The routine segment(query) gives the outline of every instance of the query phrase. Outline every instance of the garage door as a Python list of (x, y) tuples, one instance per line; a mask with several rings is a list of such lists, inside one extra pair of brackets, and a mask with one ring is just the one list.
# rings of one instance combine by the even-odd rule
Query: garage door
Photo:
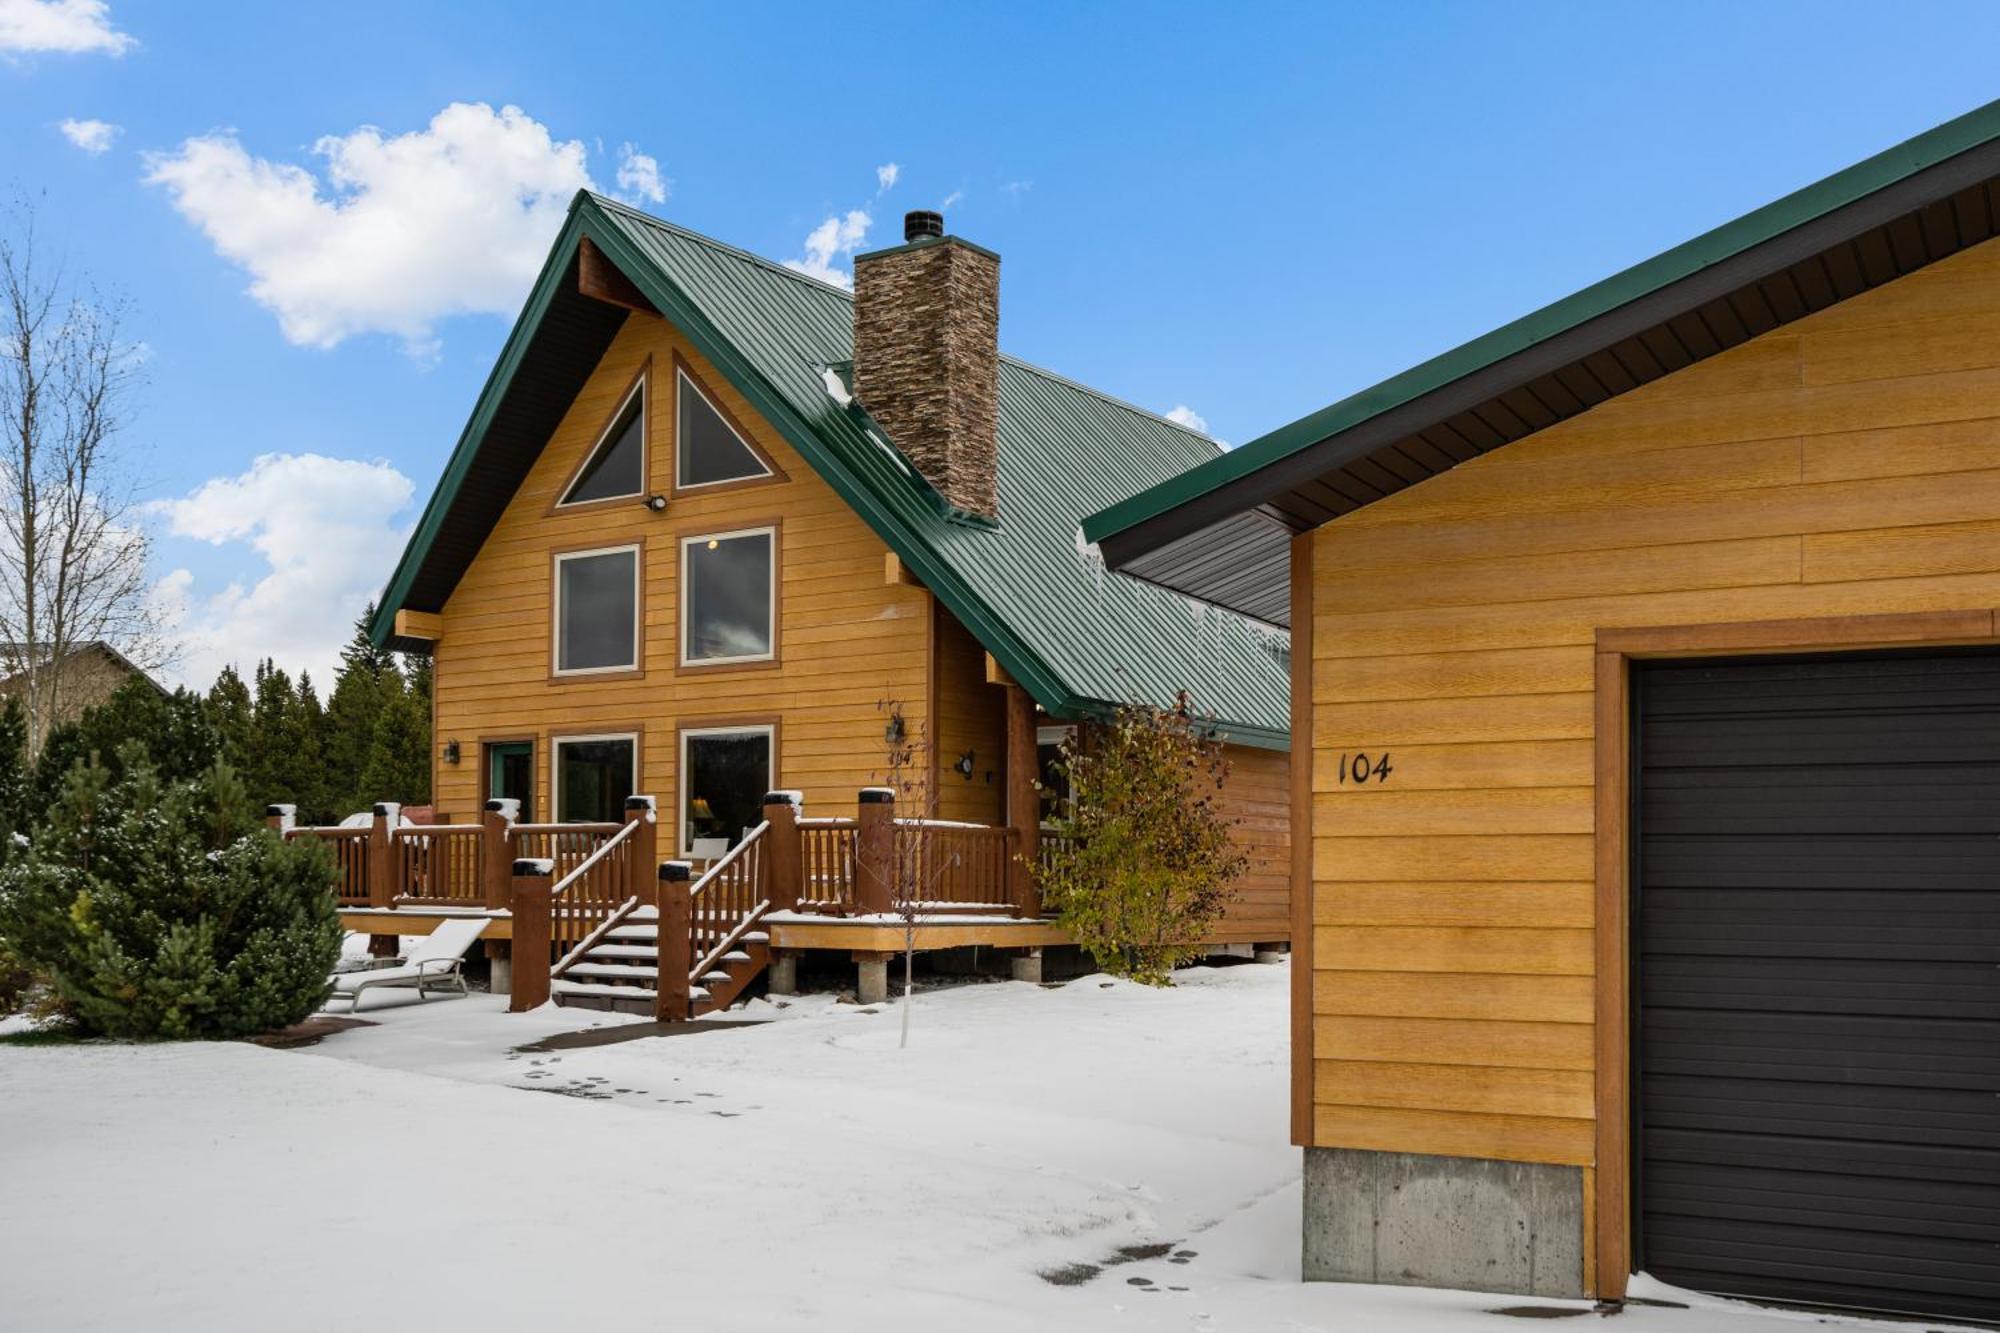
[(1730, 1295), (2000, 1320), (2000, 658), (1988, 652), (1645, 665), (1635, 682), (1637, 905), (1637, 1253), (1643, 1268), (1674, 1284)]

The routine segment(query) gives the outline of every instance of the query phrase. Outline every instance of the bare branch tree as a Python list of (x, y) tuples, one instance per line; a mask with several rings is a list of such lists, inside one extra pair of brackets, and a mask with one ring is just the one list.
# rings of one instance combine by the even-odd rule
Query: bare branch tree
[(0, 236), (0, 677), (19, 677), (27, 716), (29, 754), (37, 753), (52, 728), (74, 704), (66, 662), (78, 647), (106, 641), (143, 670), (161, 666), (173, 658), (147, 580), (150, 541), (139, 524), (118, 446), (123, 410), (137, 377), (136, 358), (119, 337), (123, 305), (76, 292), (59, 267), (49, 271), (37, 260), (33, 211), (25, 202), (14, 208), (15, 236)]
[(894, 835), (892, 875), (892, 911), (901, 922), (904, 934), (903, 993), (899, 1046), (908, 1046), (916, 932), (935, 895), (933, 891), (954, 858), (936, 837), (936, 805), (932, 782), (932, 747), (927, 723), (919, 723), (913, 732), (906, 721), (899, 699), (878, 700), (877, 709), (887, 716), (884, 780), (895, 793), (898, 817)]

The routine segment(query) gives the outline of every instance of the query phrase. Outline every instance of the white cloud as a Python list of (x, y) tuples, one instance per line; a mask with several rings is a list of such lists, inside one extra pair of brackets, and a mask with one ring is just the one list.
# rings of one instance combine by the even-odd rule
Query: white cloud
[(89, 154), (98, 155), (108, 151), (116, 137), (123, 132), (121, 127), (103, 120), (70, 118), (61, 121), (58, 128), (63, 135), (72, 145)]
[(113, 28), (106, 0), (0, 0), (0, 53), (58, 53), (75, 54), (97, 52), (121, 55), (137, 43), (132, 36)]
[(785, 267), (844, 288), (852, 288), (852, 274), (832, 266), (836, 260), (853, 254), (865, 241), (872, 220), (867, 210), (853, 209), (842, 215), (830, 215), (809, 234), (804, 243), (805, 257), (785, 261)]
[(186, 649), (178, 671), (191, 686), (205, 687), (225, 663), (247, 670), (259, 657), (272, 656), (290, 672), (309, 669), (320, 689), (330, 686), (340, 649), (350, 635), (353, 621), (380, 591), (408, 534), (400, 515), (413, 497), (412, 482), (387, 462), (331, 458), (315, 454), (265, 454), (238, 476), (213, 478), (182, 498), (158, 501), (147, 507), (171, 535), (220, 546), (243, 545), (264, 563), (254, 581), (237, 580), (218, 590), (203, 590), (189, 569), (174, 569), (156, 584), (153, 596)]
[(317, 140), (312, 152), (325, 160), (324, 181), (297, 164), (252, 157), (230, 131), (189, 138), (174, 152), (148, 154), (146, 182), (167, 188), (178, 211), (205, 234), (220, 255), (248, 271), (251, 296), (275, 314), (287, 340), (327, 349), (354, 335), (380, 331), (401, 337), (413, 354), (436, 353), (435, 324), (460, 313), (515, 314), (575, 191), (592, 186), (581, 141), (555, 142), (546, 128), (514, 106), (454, 103), (441, 110), (425, 129), (387, 138), (373, 126)]
[(1163, 414), (1166, 419), (1185, 428), (1205, 435), (1209, 435), (1209, 425), (1203, 417), (1185, 404), (1179, 404)]
[(630, 142), (625, 142), (619, 149), (615, 181), (621, 198), (630, 203), (648, 202), (656, 205), (666, 202), (672, 181), (662, 176), (657, 159), (640, 151)]
[(899, 178), (900, 168), (896, 162), (890, 162), (879, 166), (875, 169), (878, 182), (878, 193), (884, 193), (895, 186)]
[(965, 192), (962, 188), (953, 191), (943, 198), (939, 206), (940, 211), (951, 208), (964, 198)]
[(1022, 195), (1032, 190), (1033, 186), (1032, 180), (1023, 179), (1006, 182), (1000, 187), (1003, 192), (1017, 199)]

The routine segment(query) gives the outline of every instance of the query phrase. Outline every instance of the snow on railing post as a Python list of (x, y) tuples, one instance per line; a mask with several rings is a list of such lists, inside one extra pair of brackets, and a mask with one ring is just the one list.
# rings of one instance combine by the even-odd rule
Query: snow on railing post
[(655, 798), (650, 795), (632, 795), (625, 798), (624, 809), (626, 822), (635, 826), (630, 836), (625, 881), (613, 896), (621, 900), (644, 893), (644, 886), (656, 884), (657, 848), (657, 819)]
[(267, 806), (265, 812), (266, 826), (284, 838), (296, 825), (296, 806), (288, 803), (274, 803)]
[(511, 865), (512, 940), (512, 987), (508, 1011), (523, 1012), (536, 1008), (549, 1000), (552, 940), (551, 901), (555, 862), (545, 858), (520, 858)]
[(659, 1021), (681, 1021), (690, 1018), (690, 975), (693, 959), (691, 911), (692, 865), (685, 861), (668, 861), (658, 866), (658, 925), (657, 942), (656, 1017)]
[(857, 912), (864, 915), (888, 914), (893, 910), (896, 864), (895, 789), (886, 787), (871, 787), (860, 790), (858, 798), (854, 893)]
[(761, 864), (762, 882), (758, 891), (772, 911), (790, 911), (796, 908), (801, 895), (803, 872), (802, 838), (798, 820), (803, 794), (796, 791), (773, 791), (763, 797), (763, 819), (768, 826)]
[(485, 802), (481, 817), (479, 865), (484, 905), (489, 910), (506, 909), (511, 901), (511, 869), (512, 865), (511, 826), (518, 817), (519, 801), (513, 798), (494, 798)]
[(370, 829), (368, 861), (368, 885), (369, 905), (374, 908), (388, 909), (392, 907), (399, 888), (396, 883), (394, 848), (391, 834), (400, 821), (400, 805), (393, 802), (383, 802), (373, 805)]

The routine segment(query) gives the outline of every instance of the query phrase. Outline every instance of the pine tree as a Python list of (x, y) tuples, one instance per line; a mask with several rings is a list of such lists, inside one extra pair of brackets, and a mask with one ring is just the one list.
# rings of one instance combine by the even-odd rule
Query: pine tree
[(309, 673), (302, 670), (295, 695), (288, 706), (284, 722), (287, 745), (288, 768), (300, 821), (309, 824), (329, 824), (331, 807), (323, 756), (326, 724), (324, 710), (313, 688)]
[(390, 676), (385, 683), (385, 700), (377, 718), (369, 754), (362, 776), (362, 788), (374, 794), (371, 799), (416, 805), (430, 800), (429, 729), (427, 711), (412, 691), (402, 683), (400, 676)]
[(362, 781), (373, 743), (375, 729), (392, 681), (401, 683), (391, 654), (375, 648), (367, 633), (367, 622), (373, 613), (373, 606), (356, 625), (354, 634), (341, 653), (341, 661), (327, 705), (323, 759), (326, 798), (335, 819), (369, 808), (374, 800), (391, 798), (375, 795)]
[(287, 748), (296, 740), (290, 714), (297, 704), (289, 676), (270, 659), (262, 659), (255, 668), (250, 739), (241, 776), (247, 787), (263, 802), (299, 803), (300, 789), (296, 767)]
[(247, 774), (253, 732), (253, 705), (250, 691), (234, 666), (225, 666), (207, 693), (205, 707), (210, 726), (218, 739), (222, 756), (240, 775)]

